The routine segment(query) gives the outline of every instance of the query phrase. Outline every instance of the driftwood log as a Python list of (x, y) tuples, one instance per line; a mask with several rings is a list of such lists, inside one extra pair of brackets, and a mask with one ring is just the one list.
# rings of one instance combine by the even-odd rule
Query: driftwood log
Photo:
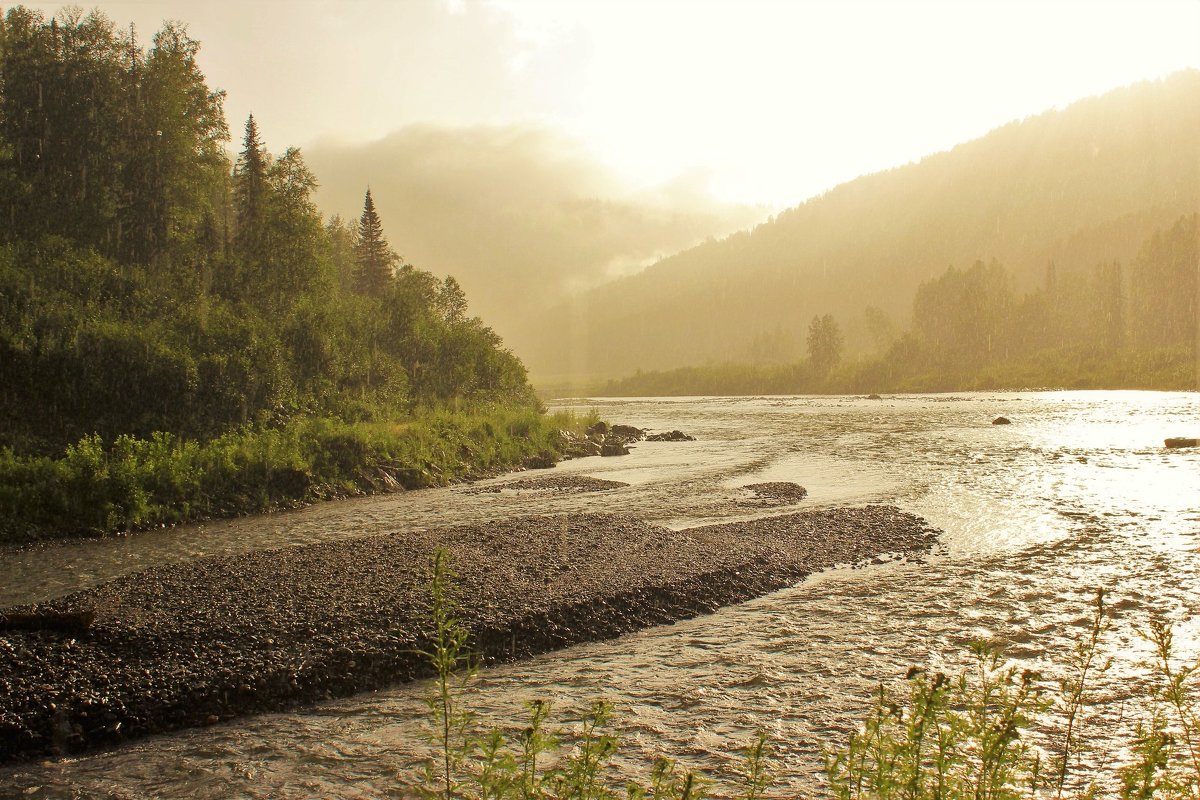
[(95, 617), (95, 612), (91, 610), (79, 611), (35, 611), (31, 612), (0, 614), (0, 631), (13, 630), (40, 631), (44, 630), (68, 633), (81, 633), (90, 629)]

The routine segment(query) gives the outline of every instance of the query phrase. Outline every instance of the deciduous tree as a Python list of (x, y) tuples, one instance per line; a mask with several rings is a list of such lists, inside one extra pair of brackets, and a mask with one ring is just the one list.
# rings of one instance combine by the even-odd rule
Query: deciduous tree
[(816, 370), (823, 374), (829, 372), (840, 360), (844, 345), (844, 341), (840, 328), (831, 314), (815, 316), (810, 324), (806, 341), (811, 363)]

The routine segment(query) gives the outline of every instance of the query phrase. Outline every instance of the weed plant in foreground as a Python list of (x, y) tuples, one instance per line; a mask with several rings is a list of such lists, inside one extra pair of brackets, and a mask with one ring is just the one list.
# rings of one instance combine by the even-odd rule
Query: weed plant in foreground
[[(913, 666), (900, 688), (878, 687), (871, 711), (843, 748), (827, 751), (826, 770), (830, 794), (840, 800), (1016, 800), (1020, 798), (1119, 798), (1123, 800), (1200, 800), (1200, 706), (1196, 684), (1200, 663), (1182, 664), (1176, 655), (1171, 626), (1154, 620), (1144, 634), (1153, 647), (1152, 686), (1138, 701), (1141, 717), (1121, 754), (1105, 753), (1099, 762), (1118, 765), (1107, 775), (1088, 774), (1079, 755), (1091, 741), (1084, 723), (1090, 703), (1089, 682), (1110, 666), (1100, 647), (1111, 621), (1102, 590), (1097, 592), (1089, 627), (1063, 665), (1062, 676), (1052, 684), (1036, 672), (1009, 664), (998, 647), (981, 641), (971, 644), (972, 666), (955, 677)], [(479, 733), (473, 714), (459, 703), (460, 692), (476, 673), (467, 632), (457, 618), (452, 594), (453, 576), (445, 550), (435, 554), (431, 582), (435, 634), (427, 655), (437, 674), (428, 702), (430, 755), (416, 793), (423, 798), (486, 800), (669, 800), (695, 800), (707, 796), (753, 800), (796, 796), (775, 784), (768, 739), (762, 731), (742, 750), (741, 780), (732, 785), (711, 784), (665, 756), (646, 768), (644, 780), (621, 785), (608, 770), (620, 742), (607, 728), (614, 712), (610, 702), (594, 701), (575, 730), (551, 730), (549, 703), (531, 702), (524, 730), (511, 736), (498, 729)], [(1033, 737), (1035, 722), (1048, 733)]]
[[(1106, 776), (1087, 772), (1078, 755), (1090, 741), (1083, 724), (1089, 704), (1088, 681), (1111, 664), (1100, 652), (1101, 639), (1111, 624), (1103, 591), (1098, 591), (1090, 626), (1066, 660), (1064, 674), (1051, 689), (1038, 673), (1006, 664), (999, 649), (983, 642), (972, 644), (973, 668), (954, 678), (916, 668), (910, 669), (904, 689), (894, 691), (880, 685), (870, 714), (845, 747), (827, 755), (827, 773), (834, 796), (843, 800), (959, 800), (1006, 800), (1020, 798), (1100, 798), (1183, 800), (1197, 798), (1200, 770), (1197, 747), (1197, 695), (1194, 679), (1197, 665), (1178, 665), (1168, 624), (1155, 620), (1145, 634), (1156, 650), (1151, 670), (1155, 683), (1146, 696), (1139, 698), (1144, 718), (1130, 735), (1129, 755), (1118, 760), (1117, 753), (1101, 753), (1100, 764), (1120, 764)], [(1035, 721), (1048, 719), (1053, 723), (1039, 746), (1030, 734)]]
[[(552, 706), (543, 700), (527, 705), (528, 720), (523, 731), (511, 737), (498, 729), (477, 733), (472, 712), (459, 704), (460, 691), (478, 671), (469, 646), (469, 634), (457, 618), (452, 594), (453, 576), (446, 550), (435, 553), (431, 579), (434, 636), (428, 650), (423, 652), (435, 670), (434, 689), (427, 700), (430, 755), (415, 793), (424, 798), (491, 800), (550, 798), (557, 800), (606, 800), (623, 796), (635, 800), (701, 800), (708, 788), (695, 772), (684, 770), (672, 759), (659, 758), (648, 771), (648, 782), (620, 785), (608, 770), (620, 742), (606, 727), (613, 715), (613, 705), (603, 700), (592, 703), (576, 730), (552, 730), (548, 724)], [(771, 779), (766, 736), (761, 730), (743, 752), (743, 782), (720, 796), (760, 800)]]

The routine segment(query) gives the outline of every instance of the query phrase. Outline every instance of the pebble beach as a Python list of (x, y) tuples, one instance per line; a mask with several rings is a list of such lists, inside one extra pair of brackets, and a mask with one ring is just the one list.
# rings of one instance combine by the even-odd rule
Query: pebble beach
[(932, 548), (938, 534), (920, 518), (889, 505), (794, 513), (676, 531), (616, 513), (536, 516), (206, 558), (149, 569), (37, 606), (8, 609), (5, 616), (84, 613), (91, 621), (83, 629), (25, 626), (0, 629), (0, 761), (19, 761), (117, 745), (130, 739), (348, 695), (429, 675), (425, 656), (432, 629), (429, 585), (434, 552), (443, 548), (450, 557), (458, 616), (472, 634), (472, 647), (483, 663), (514, 659), (692, 617), (786, 587), (821, 569), (900, 555), (918, 556)]

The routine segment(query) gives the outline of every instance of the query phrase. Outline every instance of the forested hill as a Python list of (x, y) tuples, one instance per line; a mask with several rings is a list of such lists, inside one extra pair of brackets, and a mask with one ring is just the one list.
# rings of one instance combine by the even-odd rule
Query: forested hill
[(471, 318), (458, 283), (402, 262), (389, 245), (368, 191), (358, 224), (322, 219), (310, 198), (317, 180), (296, 148), (272, 155), (260, 137), (254, 118), (247, 119), (235, 162), (227, 156), (223, 93), (208, 87), (196, 61), (199, 47), (181, 24), (169, 23), (145, 44), (101, 14), (67, 10), (54, 20), (19, 6), (9, 9), (0, 30), (0, 444), (21, 453), (53, 453), (95, 433), (106, 446), (121, 435), (182, 437), (203, 441), (240, 427), (281, 427), (296, 419), (322, 417), (347, 423), (403, 419), (417, 408), (447, 404), (535, 407), (523, 365), (480, 320)]
[[(532, 322), (528, 331), (512, 341), (536, 375), (621, 376), (635, 371), (728, 361), (787, 361), (804, 357), (806, 329), (815, 315), (832, 315), (845, 335), (848, 356), (886, 346), (889, 332), (907, 328), (917, 287), (953, 266), (963, 270), (978, 261), (1000, 263), (1018, 293), (1043, 288), (1051, 264), (1059, 282), (1090, 282), (1099, 265), (1131, 265), (1146, 242), (1200, 208), (1200, 72), (1192, 70), (1158, 81), (1138, 84), (1001, 127), (981, 138), (912, 164), (845, 183), (749, 231), (682, 252), (630, 277), (585, 294), (573, 305)], [(1124, 270), (1125, 293), (1138, 276)]]

